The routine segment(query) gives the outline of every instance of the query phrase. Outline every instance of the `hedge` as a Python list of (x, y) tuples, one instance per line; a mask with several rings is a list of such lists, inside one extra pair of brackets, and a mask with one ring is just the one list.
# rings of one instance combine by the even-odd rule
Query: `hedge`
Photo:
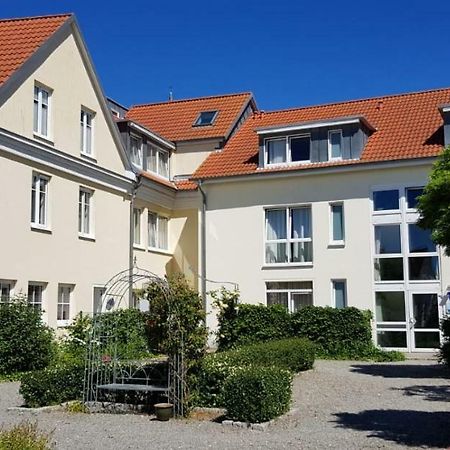
[(315, 346), (306, 339), (293, 338), (244, 346), (237, 349), (211, 354), (204, 358), (196, 375), (197, 403), (202, 406), (209, 406), (214, 407), (223, 406), (223, 391), (225, 381), (240, 369), (249, 366), (272, 366), (290, 371), (294, 373), (312, 368), (315, 356)]
[(441, 328), (443, 336), (443, 343), (441, 347), (439, 356), (441, 361), (445, 363), (450, 368), (450, 317), (448, 317), (441, 322)]
[(21, 382), (20, 393), (24, 398), (26, 406), (31, 407), (36, 407), (59, 404), (66, 401), (73, 400), (79, 400), (83, 398), (84, 364), (75, 363), (70, 365), (52, 367), (41, 370), (28, 373), (23, 376)]
[(224, 405), (227, 410), (227, 416), (231, 419), (248, 422), (264, 422), (277, 417), (288, 411), (291, 402), (292, 390), (292, 373), (287, 370), (275, 367), (251, 367), (239, 369), (233, 374), (229, 376), (224, 385), (223, 401)]

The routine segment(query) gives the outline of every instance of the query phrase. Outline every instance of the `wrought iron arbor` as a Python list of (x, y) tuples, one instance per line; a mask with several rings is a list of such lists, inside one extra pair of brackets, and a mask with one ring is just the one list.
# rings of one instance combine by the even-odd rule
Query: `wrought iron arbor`
[[(167, 281), (148, 271), (139, 268), (135, 265), (132, 270), (127, 269), (118, 273), (109, 280), (105, 287), (100, 310), (94, 312), (91, 332), (89, 337), (85, 364), (84, 397), (85, 402), (97, 402), (104, 397), (105, 392), (113, 393), (124, 392), (151, 393), (167, 396), (169, 402), (173, 404), (175, 417), (182, 417), (186, 413), (184, 408), (186, 392), (186, 367), (184, 353), (184, 342), (183, 333), (175, 312), (171, 310), (172, 298), (170, 287)], [(132, 307), (130, 303), (134, 289), (144, 287), (150, 284), (156, 285), (163, 294), (168, 306), (168, 321), (167, 325), (168, 333), (181, 344), (164, 358), (152, 358), (133, 360), (123, 360), (118, 353), (117, 348), (118, 344), (117, 333), (114, 327), (109, 326), (105, 316), (117, 310)], [(152, 307), (150, 297), (148, 307)]]

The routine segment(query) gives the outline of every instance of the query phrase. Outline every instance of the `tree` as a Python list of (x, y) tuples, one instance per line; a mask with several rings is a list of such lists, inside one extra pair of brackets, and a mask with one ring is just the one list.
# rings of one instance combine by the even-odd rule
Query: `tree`
[(428, 183), (425, 188), (423, 195), (418, 198), (418, 210), (421, 216), (417, 224), (422, 228), (430, 229), (432, 233), (432, 238), (435, 243), (443, 247), (446, 255), (450, 257), (450, 145), (444, 151), (434, 165)]

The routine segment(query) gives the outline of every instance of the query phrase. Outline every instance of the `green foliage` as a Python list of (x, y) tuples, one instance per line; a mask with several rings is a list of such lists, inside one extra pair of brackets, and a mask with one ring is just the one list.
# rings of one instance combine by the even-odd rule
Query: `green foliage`
[(36, 407), (59, 404), (66, 401), (73, 400), (80, 400), (83, 396), (84, 364), (77, 363), (63, 366), (59, 366), (49, 367), (45, 369), (28, 373), (23, 376), (21, 382), (20, 392), (24, 399), (27, 406), (32, 407)]
[(292, 375), (290, 371), (275, 367), (253, 367), (249, 366), (238, 370), (225, 381), (223, 399), (229, 417), (235, 420), (255, 423), (268, 421), (279, 416), (288, 411), (291, 402), (292, 388)]
[(51, 439), (51, 434), (40, 432), (37, 427), (37, 423), (31, 423), (26, 421), (14, 426), (10, 429), (0, 429), (0, 450), (48, 450), (52, 448)]
[(443, 362), (450, 368), (450, 316), (441, 321), (441, 328), (443, 336), (443, 343), (440, 350), (439, 357), (440, 361)]
[(418, 223), (419, 226), (425, 229), (430, 229), (432, 232), (432, 238), (435, 243), (443, 246), (448, 257), (450, 254), (450, 147), (447, 147), (434, 165), (427, 185), (422, 196), (418, 200), (418, 210), (421, 216)]
[(288, 370), (295, 373), (313, 368), (315, 347), (308, 339), (295, 338), (254, 344), (235, 349), (208, 355), (204, 358), (196, 375), (197, 389), (197, 403), (202, 406), (223, 406), (223, 389), (225, 381), (238, 370), (250, 366), (272, 366)]
[(22, 372), (44, 368), (51, 362), (55, 349), (52, 330), (42, 323), (41, 312), (36, 310), (35, 308), (27, 303), (26, 298), (22, 296), (14, 298), (11, 303), (0, 303), (0, 374), (11, 374), (17, 372)]
[(239, 294), (237, 291), (231, 292), (223, 289), (210, 294), (214, 299), (214, 305), (219, 309), (218, 316), (219, 330), (217, 334), (218, 346), (219, 350), (226, 350), (240, 345), (285, 338), (291, 336), (290, 323), (290, 316), (286, 308), (280, 305), (275, 305), (267, 307), (263, 305), (239, 304)]
[(76, 400), (75, 401), (71, 401), (66, 404), (65, 410), (70, 413), (87, 413), (88, 409), (86, 405), (82, 401)]

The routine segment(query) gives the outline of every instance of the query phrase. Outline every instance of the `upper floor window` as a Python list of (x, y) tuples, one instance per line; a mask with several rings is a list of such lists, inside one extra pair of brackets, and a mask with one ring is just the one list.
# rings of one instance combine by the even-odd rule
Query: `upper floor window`
[(50, 99), (51, 94), (49, 89), (42, 87), (38, 85), (34, 85), (34, 117), (33, 128), (35, 133), (42, 136), (47, 137), (49, 136), (49, 121)]
[(93, 151), (93, 120), (94, 114), (83, 109), (81, 109), (80, 120), (80, 126), (81, 148), (81, 153), (92, 157)]
[(344, 219), (344, 207), (342, 203), (334, 203), (330, 205), (331, 221), (331, 244), (343, 244), (345, 240)]
[(212, 125), (216, 119), (218, 114), (218, 111), (202, 111), (198, 116), (193, 125), (196, 126), (201, 126)]
[(308, 263), (312, 262), (312, 238), (311, 215), (311, 207), (307, 206), (303, 207), (297, 207), (277, 209), (267, 209), (265, 212), (265, 222), (266, 226), (265, 235), (265, 262), (268, 264), (293, 263)]
[(92, 211), (93, 207), (92, 203), (93, 193), (92, 191), (85, 188), (80, 188), (79, 195), (79, 207), (78, 211), (79, 221), (79, 235), (87, 237), (92, 237), (94, 233), (93, 234)]
[(293, 162), (310, 162), (311, 157), (310, 153), (311, 147), (311, 138), (309, 134), (304, 135), (294, 136), (280, 138), (266, 139), (265, 144), (266, 158), (267, 164), (279, 164)]
[(48, 227), (48, 191), (49, 177), (41, 174), (33, 174), (32, 180), (31, 203), (31, 224), (35, 226), (42, 227)]
[(328, 133), (328, 146), (329, 160), (338, 160), (342, 159), (342, 147), (343, 149), (342, 140), (343, 142), (342, 130), (330, 130)]
[(148, 244), (149, 248), (164, 250), (168, 250), (168, 218), (157, 214), (153, 212), (148, 212)]
[(131, 162), (138, 167), (142, 169), (143, 167), (143, 144), (142, 139), (134, 135), (130, 135), (130, 150)]
[(374, 211), (399, 210), (399, 189), (391, 189), (389, 190), (385, 190), (375, 191), (373, 194), (373, 201)]
[(165, 178), (169, 178), (169, 153), (166, 151), (151, 145), (148, 146), (147, 166), (147, 170), (157, 174)]
[(135, 245), (141, 245), (141, 224), (142, 210), (134, 207), (133, 212), (133, 241)]
[(415, 209), (417, 208), (418, 198), (419, 197), (423, 194), (424, 188), (422, 187), (415, 187), (413, 188), (407, 188), (406, 190), (406, 194), (407, 208), (410, 209)]

